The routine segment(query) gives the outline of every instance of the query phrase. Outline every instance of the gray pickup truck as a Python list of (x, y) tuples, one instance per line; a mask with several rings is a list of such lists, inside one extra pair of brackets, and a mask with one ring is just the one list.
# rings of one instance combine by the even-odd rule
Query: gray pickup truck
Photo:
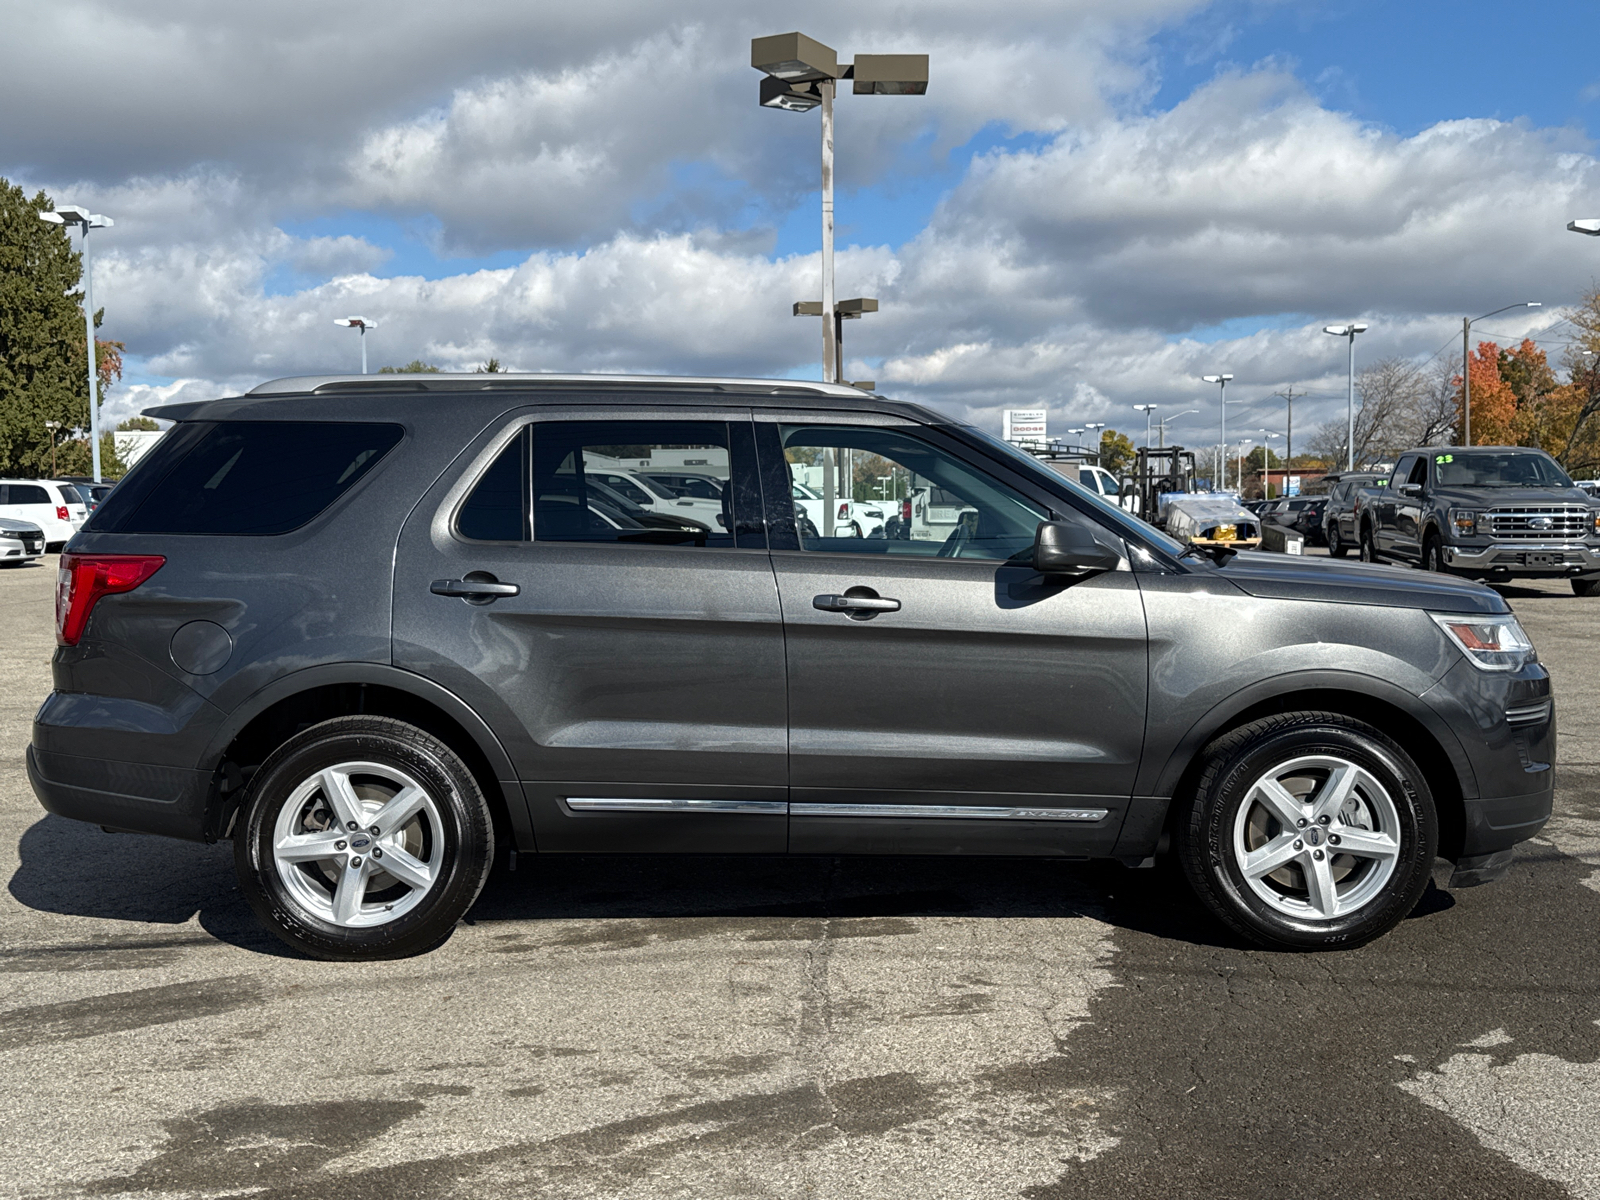
[(1600, 594), (1600, 504), (1576, 486), (1559, 465), (1544, 451), (1517, 447), (1435, 447), (1410, 450), (1400, 457), (1386, 487), (1365, 488), (1358, 497), (1356, 511), (1362, 560), (1372, 562), (1387, 558), (1407, 561), (1430, 571), (1464, 575), (1493, 583), (1520, 578), (1570, 578), (1574, 592), (1582, 596)]

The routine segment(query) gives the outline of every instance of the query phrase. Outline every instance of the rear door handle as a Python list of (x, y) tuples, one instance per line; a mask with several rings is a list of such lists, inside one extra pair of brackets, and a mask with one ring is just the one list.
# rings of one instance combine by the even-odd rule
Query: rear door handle
[(855, 612), (870, 613), (900, 611), (901, 603), (896, 599), (873, 596), (863, 596), (828, 594), (814, 596), (812, 604), (814, 608), (823, 611), (849, 613)]
[(443, 579), (432, 581), (430, 591), (437, 595), (463, 598), (470, 601), (489, 602), (498, 598), (520, 595), (520, 585), (499, 582), (491, 579)]

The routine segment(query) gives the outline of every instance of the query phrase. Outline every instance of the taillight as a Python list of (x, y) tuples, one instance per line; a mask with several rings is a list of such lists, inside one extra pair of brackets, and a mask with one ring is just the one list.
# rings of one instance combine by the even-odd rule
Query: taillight
[(839, 506), (837, 517), (842, 520), (848, 517), (848, 502), (841, 502)]
[(908, 523), (912, 518), (912, 507), (910, 499), (906, 498), (901, 503), (901, 520)]
[(70, 519), (68, 507), (64, 506), (56, 506), (56, 516), (58, 520), (67, 521)]
[(156, 573), (165, 562), (164, 555), (81, 555), (63, 553), (60, 559), (56, 599), (57, 644), (72, 646), (79, 642), (93, 607), (100, 597), (134, 590)]

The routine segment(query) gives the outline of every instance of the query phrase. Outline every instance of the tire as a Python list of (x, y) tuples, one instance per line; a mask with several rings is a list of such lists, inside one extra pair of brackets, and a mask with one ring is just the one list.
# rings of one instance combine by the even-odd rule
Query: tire
[(1370, 563), (1376, 563), (1380, 561), (1374, 539), (1373, 533), (1370, 526), (1363, 526), (1360, 532), (1360, 561)]
[(1581, 597), (1588, 597), (1600, 595), (1600, 578), (1585, 579), (1581, 578), (1574, 578), (1570, 581), (1574, 594)]
[[(1178, 855), (1192, 890), (1223, 923), (1247, 939), (1268, 947), (1298, 950), (1350, 949), (1387, 933), (1414, 908), (1429, 883), (1438, 840), (1438, 818), (1426, 778), (1403, 748), (1373, 727), (1340, 714), (1303, 712), (1272, 716), (1225, 734), (1204, 751), (1200, 779), (1175, 829)], [(1347, 800), (1331, 812), (1318, 811), (1344, 795)]]
[[(240, 889), (264, 925), (290, 946), (312, 957), (331, 960), (396, 959), (424, 952), (443, 942), (477, 898), (493, 860), (493, 826), (487, 804), (474, 777), (456, 754), (432, 735), (396, 719), (349, 715), (325, 721), (298, 734), (272, 753), (250, 782), (234, 834), (235, 863)], [(379, 830), (385, 805), (411, 790), (393, 826)]]
[(859, 539), (863, 537), (863, 532), (859, 523), (852, 521), (850, 525), (850, 532), (849, 536)]
[(1428, 534), (1424, 541), (1421, 565), (1423, 570), (1435, 573), (1444, 573), (1445, 569), (1442, 554), (1442, 544), (1437, 534)]

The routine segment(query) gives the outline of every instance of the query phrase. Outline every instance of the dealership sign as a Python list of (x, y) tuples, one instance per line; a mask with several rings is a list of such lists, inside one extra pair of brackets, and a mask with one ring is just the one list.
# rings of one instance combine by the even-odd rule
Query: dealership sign
[(1032, 409), (1028, 410), (1004, 410), (1004, 439), (1011, 442), (1032, 441), (1044, 441), (1047, 436), (1047, 409)]

